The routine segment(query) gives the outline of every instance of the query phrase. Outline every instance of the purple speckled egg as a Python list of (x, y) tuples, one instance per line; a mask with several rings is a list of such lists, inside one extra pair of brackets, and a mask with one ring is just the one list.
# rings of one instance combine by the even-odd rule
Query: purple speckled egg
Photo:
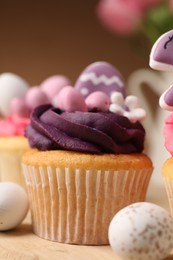
[(112, 93), (112, 92), (117, 91), (121, 93), (125, 96), (125, 84), (120, 72), (113, 66), (109, 63), (100, 61), (101, 62), (96, 62), (89, 65), (81, 74), (77, 80), (75, 84), (75, 89), (79, 91), (85, 98), (90, 94), (96, 91), (101, 91), (108, 95), (109, 96), (109, 98)]

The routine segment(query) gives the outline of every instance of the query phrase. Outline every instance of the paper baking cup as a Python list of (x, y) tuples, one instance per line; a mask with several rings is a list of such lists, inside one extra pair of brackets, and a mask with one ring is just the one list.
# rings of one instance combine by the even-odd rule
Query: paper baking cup
[(33, 232), (40, 237), (54, 241), (66, 243), (89, 245), (99, 245), (108, 244), (108, 227), (111, 220), (117, 211), (129, 204), (139, 201), (144, 201), (152, 169), (138, 170), (105, 171), (99, 170), (85, 170), (65, 168), (45, 167), (36, 167), (23, 165), (23, 171), (28, 192), (31, 208), (33, 228)]
[(171, 214), (173, 218), (173, 180), (172, 180), (169, 178), (163, 177), (165, 185), (165, 187), (169, 203)]

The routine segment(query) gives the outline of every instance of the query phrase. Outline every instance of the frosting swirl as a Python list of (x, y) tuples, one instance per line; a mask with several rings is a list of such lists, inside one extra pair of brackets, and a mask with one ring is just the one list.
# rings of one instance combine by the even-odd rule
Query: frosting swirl
[(31, 147), (41, 150), (52, 150), (59, 149), (98, 154), (105, 153), (112, 153), (117, 154), (121, 153), (125, 154), (138, 152), (142, 152), (144, 143), (145, 131), (143, 127), (139, 122), (133, 123), (129, 121), (126, 117), (109, 112), (64, 112), (56, 108), (54, 108), (50, 105), (43, 105), (35, 108), (32, 113), (30, 125), (26, 129), (25, 134), (29, 141)]

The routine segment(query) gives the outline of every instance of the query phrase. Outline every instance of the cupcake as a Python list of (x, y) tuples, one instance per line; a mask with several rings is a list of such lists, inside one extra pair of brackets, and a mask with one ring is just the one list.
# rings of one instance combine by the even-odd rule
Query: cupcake
[(24, 137), (24, 131), (30, 120), (30, 114), (32, 110), (35, 106), (50, 102), (50, 97), (45, 93), (49, 87), (49, 95), (53, 93), (58, 93), (59, 88), (64, 84), (66, 85), (69, 81), (65, 77), (58, 75), (53, 76), (47, 79), (41, 83), (40, 87), (35, 87), (29, 88), (29, 84), (23, 79), (17, 75), (12, 73), (4, 73), (0, 75), (0, 87), (1, 91), (0, 100), (0, 116), (1, 114), (0, 123), (0, 181), (6, 181), (15, 182), (23, 186), (25, 186), (24, 180), (21, 167), (21, 157), (24, 152), (29, 149), (28, 141), (26, 137)]
[(28, 125), (29, 121), (29, 117), (22, 116), (16, 115), (18, 114), (13, 115), (11, 108), (11, 103), (14, 98), (22, 100), (26, 93), (30, 85), (22, 78), (15, 74), (11, 73), (2, 73), (0, 76), (0, 87), (1, 91), (0, 100), (0, 117), (1, 115), (0, 122), (0, 181), (10, 181), (15, 182), (21, 185), (24, 185), (24, 181), (21, 168), (21, 156), (29, 147), (27, 139), (24, 136), (24, 128)]
[(124, 83), (121, 75), (113, 66), (105, 62), (97, 62), (88, 66), (80, 76), (74, 87), (66, 86), (55, 96), (51, 105), (45, 105), (37, 107), (33, 110), (30, 123), (26, 130), (26, 136), (31, 147), (22, 157), (23, 172), (29, 197), (32, 217), (33, 232), (40, 237), (57, 242), (86, 245), (108, 245), (108, 226), (113, 216), (122, 208), (134, 202), (145, 200), (146, 193), (152, 170), (152, 161), (143, 153), (145, 134), (145, 130), (140, 122), (145, 116), (145, 111), (139, 107), (138, 100), (135, 96), (126, 96)]
[[(163, 179), (164, 181), (170, 207), (172, 216), (173, 216), (173, 113), (171, 113), (173, 110), (173, 85), (171, 85), (161, 96), (159, 100), (160, 107), (171, 112), (165, 120), (165, 125), (163, 129), (163, 133), (165, 141), (165, 146), (168, 152), (170, 153), (171, 157), (166, 160), (163, 165), (162, 170)], [(171, 30), (160, 36), (153, 46), (151, 51), (150, 58), (150, 65), (153, 69), (165, 71), (173, 71), (173, 30)]]

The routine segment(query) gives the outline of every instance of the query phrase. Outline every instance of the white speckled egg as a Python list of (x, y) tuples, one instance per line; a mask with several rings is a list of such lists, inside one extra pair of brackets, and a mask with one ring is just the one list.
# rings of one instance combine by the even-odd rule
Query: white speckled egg
[(115, 252), (124, 260), (160, 260), (168, 256), (170, 252), (173, 247), (173, 220), (170, 214), (164, 209), (159, 206), (152, 203), (144, 202), (138, 202), (140, 203), (135, 203), (128, 206), (119, 211), (113, 218), (111, 222), (109, 227), (108, 234), (110, 245)]
[(15, 74), (11, 73), (4, 73), (0, 74), (0, 114), (3, 116), (9, 116), (11, 113), (11, 100), (14, 98), (20, 97), (20, 98), (24, 97), (24, 96), (26, 92), (29, 87), (28, 83), (22, 78)]
[(0, 185), (0, 231), (3, 231), (12, 229), (19, 225), (22, 222), (28, 211), (29, 206), (28, 199), (27, 195), (25, 191), (22, 187), (15, 183), (9, 182), (1, 182)]

